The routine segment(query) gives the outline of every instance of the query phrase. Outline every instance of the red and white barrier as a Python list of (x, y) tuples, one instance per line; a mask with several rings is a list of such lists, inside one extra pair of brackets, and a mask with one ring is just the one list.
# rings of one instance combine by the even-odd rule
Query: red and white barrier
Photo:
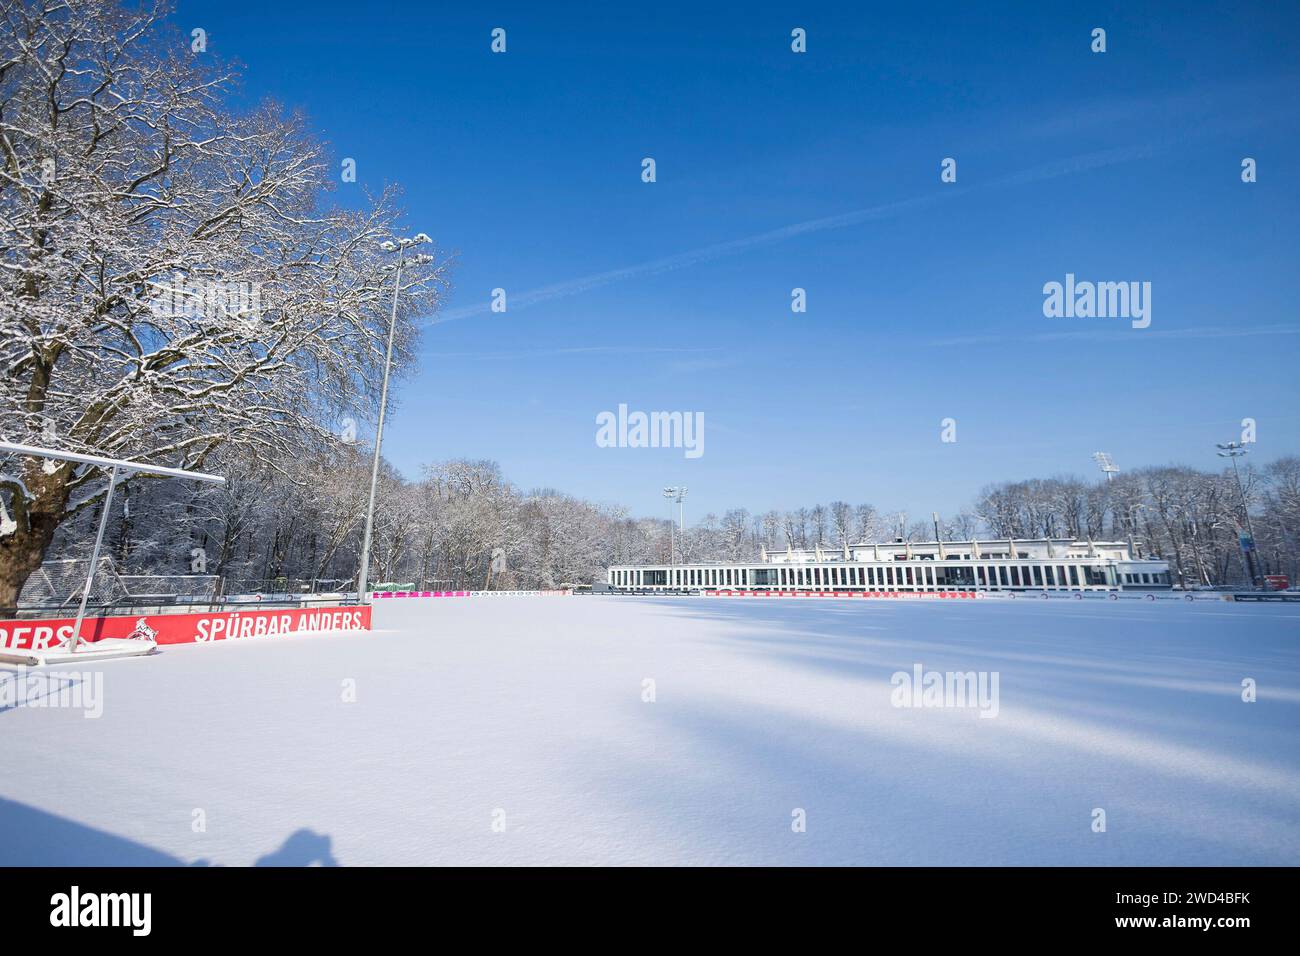
[(765, 591), (729, 590), (707, 590), (703, 592), (706, 597), (791, 597), (814, 598), (885, 598), (936, 599), (979, 599), (983, 597), (983, 593), (962, 591), (934, 592), (903, 592), (897, 591), (883, 592), (875, 591), (855, 592), (788, 590)]
[(423, 597), (469, 597), (474, 592), (466, 591), (413, 591), (379, 592), (371, 592), (371, 599), (392, 598)]
[(469, 597), (532, 596), (558, 596), (572, 594), (568, 589), (551, 589), (547, 590), (520, 590), (486, 591), (471, 590), (463, 591), (376, 591), (371, 593), (372, 599), (388, 598)]
[[(188, 614), (158, 614), (87, 618), (82, 624), (81, 637), (83, 642), (139, 638), (160, 644), (202, 643), (250, 638), (275, 637), (293, 633), (325, 631), (369, 631), (371, 626), (371, 608), (366, 606), (280, 609), (256, 609)], [(0, 649), (39, 651), (56, 649), (70, 638), (75, 618), (38, 620), (0, 620)]]

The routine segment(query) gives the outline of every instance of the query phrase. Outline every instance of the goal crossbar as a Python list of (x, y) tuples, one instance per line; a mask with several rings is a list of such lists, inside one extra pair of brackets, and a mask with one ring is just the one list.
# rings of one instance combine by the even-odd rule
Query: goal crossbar
[[(108, 519), (113, 495), (120, 473), (138, 473), (224, 484), (226, 480), (220, 476), (178, 468), (159, 466), (134, 461), (0, 441), (0, 452), (47, 459), (70, 461), (98, 466), (109, 470), (109, 480), (88, 571), (67, 653), (68, 658), (75, 655), (81, 642), (81, 630)], [(135, 647), (93, 652), (96, 659), (124, 656), (136, 656), (152, 652), (155, 648), (152, 641)], [(47, 663), (56, 655), (46, 654), (34, 659), (27, 655), (6, 655), (0, 652), (0, 661), (29, 664)]]
[(0, 451), (33, 457), (62, 460), (95, 465), (106, 468), (114, 468), (125, 471), (196, 480), (210, 483), (225, 484), (225, 477), (178, 468), (160, 466), (129, 460), (111, 458), (0, 441)]

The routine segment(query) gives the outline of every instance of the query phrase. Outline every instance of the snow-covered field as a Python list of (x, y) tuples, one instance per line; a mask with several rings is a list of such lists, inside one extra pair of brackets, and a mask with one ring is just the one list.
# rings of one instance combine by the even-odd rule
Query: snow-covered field
[[(1300, 864), (1300, 607), (1091, 601), (943, 601), (506, 597), (381, 601), (374, 635), (294, 637), (166, 648), (157, 657), (101, 663), (103, 716), (91, 720), (75, 709), (0, 707), (0, 864), (288, 863), (403, 864)], [(896, 707), (892, 675), (926, 671), (985, 672), (999, 690), (980, 707)], [(1258, 702), (1242, 702), (1244, 678), (1258, 682)], [(1105, 832), (1094, 832), (1095, 809), (1105, 810)]]

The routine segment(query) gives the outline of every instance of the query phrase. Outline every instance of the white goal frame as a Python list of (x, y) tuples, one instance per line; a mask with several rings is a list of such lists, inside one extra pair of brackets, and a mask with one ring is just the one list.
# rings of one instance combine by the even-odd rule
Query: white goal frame
[[(8, 442), (0, 440), (0, 453), (10, 453), (24, 456), (89, 464), (109, 470), (109, 481), (87, 574), (66, 655), (77, 655), (78, 659), (130, 656), (147, 653), (155, 648), (151, 643), (145, 648), (77, 652), (81, 642), (81, 629), (97, 566), (115, 488), (120, 476), (124, 478), (136, 473), (187, 479), (216, 484), (225, 484), (225, 477), (185, 469), (151, 465), (136, 461), (112, 458)], [(25, 663), (44, 663), (42, 656), (20, 655), (0, 655), (0, 659)]]

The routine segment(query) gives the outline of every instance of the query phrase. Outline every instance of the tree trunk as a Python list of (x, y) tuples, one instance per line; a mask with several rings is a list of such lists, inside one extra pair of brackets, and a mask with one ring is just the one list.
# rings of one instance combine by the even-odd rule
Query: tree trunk
[(13, 617), (20, 593), (27, 579), (41, 566), (59, 524), (65, 519), (69, 490), (67, 483), (70, 470), (67, 466), (61, 467), (52, 475), (46, 475), (38, 461), (23, 470), (25, 484), (34, 497), (27, 499), (19, 492), (14, 492), (11, 509), (17, 526), (13, 533), (0, 537), (0, 617)]

